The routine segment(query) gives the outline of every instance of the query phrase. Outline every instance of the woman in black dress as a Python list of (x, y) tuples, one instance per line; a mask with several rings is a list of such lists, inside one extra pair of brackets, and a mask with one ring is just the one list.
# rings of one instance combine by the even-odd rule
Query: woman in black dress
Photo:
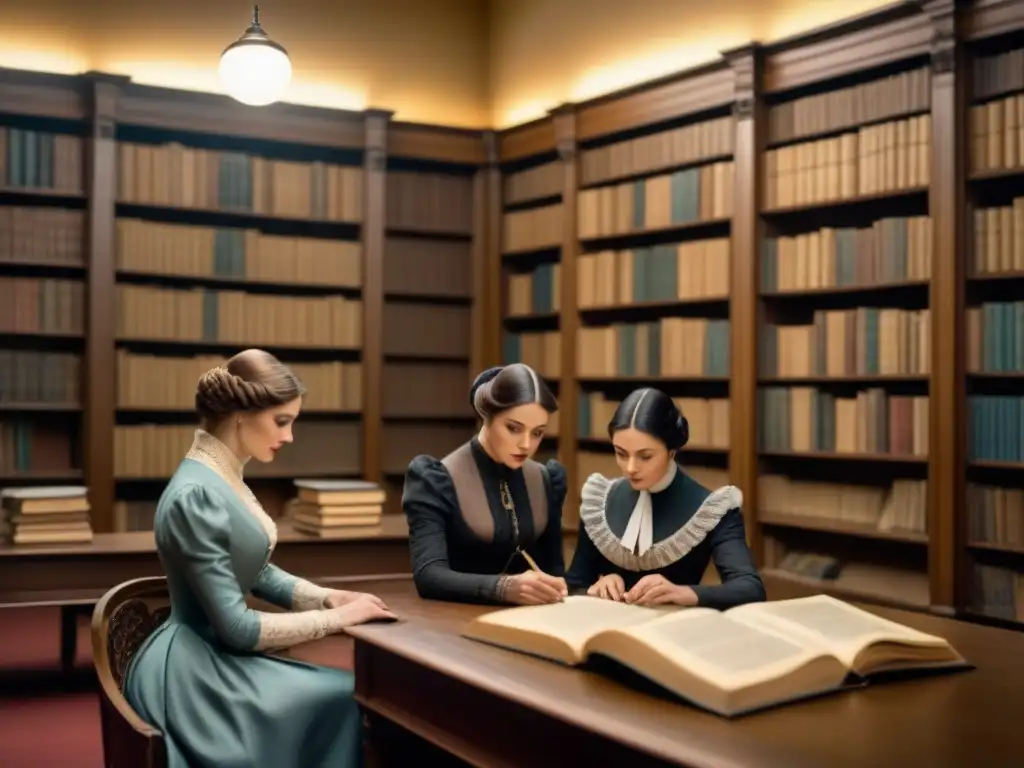
[[(581, 521), (576, 552), (566, 578), (571, 591), (642, 605), (676, 604), (724, 609), (741, 604), (766, 600), (765, 590), (748, 547), (741, 513), (742, 493), (732, 485), (711, 492), (683, 472), (675, 462), (676, 453), (688, 442), (688, 423), (671, 398), (657, 389), (645, 388), (632, 392), (617, 408), (608, 429), (623, 476), (612, 481), (596, 473), (587, 478), (582, 490)], [(701, 577), (712, 560), (723, 582), (718, 585), (700, 585)]]
[[(542, 465), (532, 460), (558, 403), (542, 379), (526, 364), (489, 369), (478, 376), (470, 389), (470, 402), (483, 421), (479, 434), (441, 460), (423, 454), (413, 458), (406, 472), (402, 506), (408, 519), (413, 573), (418, 592), (422, 597), (448, 601), (540, 604), (560, 601), (567, 594), (561, 533), (562, 507), (566, 493), (566, 472), (554, 459)], [(540, 570), (530, 568), (531, 558)]]

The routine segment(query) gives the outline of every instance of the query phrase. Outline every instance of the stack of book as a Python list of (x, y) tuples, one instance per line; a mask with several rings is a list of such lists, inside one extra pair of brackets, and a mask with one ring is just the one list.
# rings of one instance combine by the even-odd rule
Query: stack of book
[(90, 507), (87, 497), (87, 488), (80, 486), (7, 488), (0, 492), (0, 541), (14, 545), (87, 543), (92, 541), (93, 535), (90, 518)]
[(382, 510), (385, 499), (385, 492), (377, 483), (363, 481), (348, 481), (296, 479), (297, 496), (290, 502), (290, 513), (293, 529), (297, 532), (322, 538), (373, 535), (380, 532)]

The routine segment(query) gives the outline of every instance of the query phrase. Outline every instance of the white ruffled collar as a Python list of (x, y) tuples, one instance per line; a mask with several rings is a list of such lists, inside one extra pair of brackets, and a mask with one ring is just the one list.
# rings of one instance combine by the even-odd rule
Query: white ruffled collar
[(624, 479), (611, 480), (595, 472), (585, 482), (581, 495), (580, 517), (588, 536), (601, 554), (612, 563), (624, 569), (636, 572), (658, 570), (669, 566), (686, 556), (694, 548), (703, 542), (707, 535), (712, 532), (728, 511), (742, 507), (742, 492), (734, 486), (724, 486), (710, 493), (692, 517), (677, 531), (664, 539), (653, 543), (640, 554), (625, 542), (625, 535), (621, 538), (612, 531), (608, 522), (606, 510), (607, 499), (613, 487)]

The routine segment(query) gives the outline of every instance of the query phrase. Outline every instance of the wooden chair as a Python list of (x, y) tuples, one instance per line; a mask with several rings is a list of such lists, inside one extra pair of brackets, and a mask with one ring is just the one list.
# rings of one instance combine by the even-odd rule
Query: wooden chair
[(147, 577), (125, 582), (109, 590), (100, 600), (93, 611), (91, 633), (94, 666), (100, 684), (101, 724), (105, 768), (164, 768), (166, 764), (166, 751), (162, 733), (142, 720), (129, 704), (122, 693), (125, 672), (138, 649), (150, 634), (165, 621), (170, 609), (167, 585), (165, 577)]

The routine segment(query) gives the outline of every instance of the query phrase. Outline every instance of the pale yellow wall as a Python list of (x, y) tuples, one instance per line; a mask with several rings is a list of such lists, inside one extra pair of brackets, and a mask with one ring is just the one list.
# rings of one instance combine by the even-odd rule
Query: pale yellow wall
[[(489, 123), (489, 94), (487, 72), (487, 0), (274, 0), (259, 3), (265, 29), (289, 50), (295, 71), (288, 102), (360, 109), (370, 106), (394, 109), (398, 119), (481, 128)], [(251, 16), (252, 3), (235, 0), (0, 0), (0, 66), (72, 73), (93, 69), (129, 75), (141, 83), (219, 92), (216, 70), (221, 50), (244, 31)]]
[(716, 59), (721, 51), (755, 41), (769, 42), (890, 4), (893, 0), (491, 0), (490, 39), (492, 120), (495, 127), (504, 127), (532, 119), (561, 103), (579, 101)]
[[(260, 3), (266, 29), (290, 50), (295, 71), (289, 102), (360, 109), (371, 105), (395, 110), (397, 119), (470, 127), (503, 127), (537, 117), (560, 103), (584, 99), (715, 58), (720, 50), (758, 39), (768, 41), (887, 4), (890, 0), (274, 0)], [(0, 66), (72, 73), (93, 69), (128, 75), (142, 83), (218, 92), (216, 69), (220, 50), (244, 30), (252, 4), (233, 0), (4, 0), (0, 4)]]

